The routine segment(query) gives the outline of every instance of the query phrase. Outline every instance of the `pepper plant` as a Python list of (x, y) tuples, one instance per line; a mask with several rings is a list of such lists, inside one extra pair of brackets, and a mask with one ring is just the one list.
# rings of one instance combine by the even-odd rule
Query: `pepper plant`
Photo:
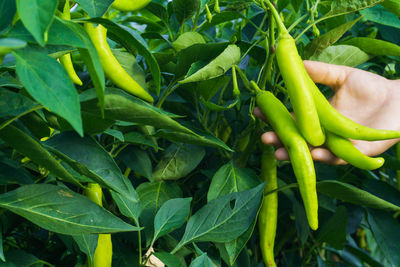
[[(272, 93), (291, 111), (292, 105), (275, 56), (278, 27), (265, 0), (142, 0), (138, 1), (112, 0), (1, 0), (0, 5), (0, 209), (0, 264), (11, 266), (275, 266), (269, 260), (264, 262), (265, 243), (260, 245), (260, 239), (274, 244), (267, 257), (274, 260), (277, 266), (400, 266), (400, 225), (398, 216), (400, 209), (400, 147), (393, 148), (380, 155), (386, 162), (376, 170), (362, 170), (350, 164), (335, 166), (314, 162), (318, 200), (318, 227), (310, 228), (291, 162), (277, 162), (277, 176), (273, 184), (265, 184), (272, 180), (260, 176), (262, 155), (267, 149), (261, 144), (260, 135), (272, 127), (252, 114), (256, 105), (255, 85)], [(360, 68), (391, 79), (400, 79), (400, 3), (395, 0), (280, 0), (273, 3), (283, 24), (294, 39), (301, 58)], [(277, 217), (276, 233), (265, 232), (264, 224), (269, 222), (262, 203), (269, 195), (279, 210), (267, 213)], [(318, 86), (327, 99), (333, 94), (328, 88)], [(103, 29), (101, 39), (93, 29)]]

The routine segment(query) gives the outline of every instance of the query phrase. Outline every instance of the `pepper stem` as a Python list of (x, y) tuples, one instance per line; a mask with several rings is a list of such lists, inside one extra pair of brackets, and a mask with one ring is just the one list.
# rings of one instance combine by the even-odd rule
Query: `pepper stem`
[(277, 24), (279, 32), (279, 34), (285, 34), (285, 33), (289, 34), (286, 28), (281, 19), (279, 14), (273, 4), (268, 0), (264, 0), (265, 3), (267, 4), (271, 11)]

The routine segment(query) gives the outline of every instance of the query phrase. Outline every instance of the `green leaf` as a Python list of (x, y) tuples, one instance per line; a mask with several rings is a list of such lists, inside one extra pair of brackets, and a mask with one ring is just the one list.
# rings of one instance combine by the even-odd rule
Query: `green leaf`
[(190, 211), (190, 204), (193, 198), (178, 198), (174, 199), (171, 199), (165, 202), (161, 207), (157, 213), (154, 219), (154, 235), (152, 245), (154, 245), (154, 242), (159, 238), (169, 233), (183, 225), (185, 221), (189, 215)]
[(9, 27), (12, 21), (16, 11), (16, 5), (15, 0), (4, 0), (0, 1), (0, 33)]
[(201, 81), (211, 79), (223, 75), (227, 71), (234, 65), (238, 63), (240, 59), (240, 48), (235, 45), (228, 45), (228, 47), (218, 56), (207, 65), (190, 76), (185, 78), (184, 80), (180, 81), (180, 83), (185, 83)]
[(156, 132), (154, 136), (161, 137), (174, 142), (179, 142), (198, 145), (225, 149), (225, 150), (232, 152), (234, 151), (227, 146), (224, 142), (213, 135), (204, 131), (197, 129), (193, 129), (197, 135), (182, 133), (161, 129)]
[(28, 30), (34, 37), (37, 42), (42, 46), (44, 46), (47, 40), (46, 34), (53, 20), (54, 16), (57, 6), (57, 1), (51, 0), (16, 0), (16, 4), (18, 13), (23, 23)]
[(21, 185), (28, 184), (32, 184), (33, 182), (32, 178), (29, 172), (28, 172), (23, 168), (19, 168), (16, 163), (10, 160), (9, 162), (0, 162), (0, 185), (17, 184)]
[(215, 266), (211, 259), (207, 256), (207, 253), (204, 253), (198, 257), (194, 260), (193, 260), (189, 266), (190, 267), (213, 267)]
[(354, 186), (348, 184), (333, 180), (326, 180), (317, 183), (317, 192), (321, 193), (337, 199), (357, 205), (361, 205), (372, 208), (385, 210), (392, 211), (399, 211), (400, 207), (393, 204), (369, 193)]
[(49, 30), (49, 36), (47, 44), (56, 45), (65, 45), (82, 48), (87, 48), (86, 43), (82, 39), (80, 35), (76, 33), (73, 26), (75, 23), (70, 21), (64, 20), (60, 18), (56, 17), (51, 26)]
[(400, 56), (400, 46), (397, 45), (386, 41), (371, 38), (365, 37), (355, 37), (350, 39), (343, 42), (342, 43), (342, 44), (351, 45), (359, 48), (363, 51), (369, 54), (375, 55), (388, 56)]
[(315, 55), (310, 58), (312, 60), (319, 61), (332, 64), (349, 66), (354, 67), (368, 61), (369, 57), (367, 53), (364, 52), (360, 49), (354, 46), (346, 45), (337, 45), (333, 46), (330, 46), (322, 51), (319, 55)]
[(0, 263), (1, 265), (9, 267), (29, 266), (40, 267), (38, 266), (43, 266), (44, 264), (49, 265), (50, 263), (41, 260), (34, 255), (26, 252), (27, 251), (21, 250), (9, 249), (11, 250), (6, 251), (6, 255), (7, 263)]
[(371, 8), (364, 10), (360, 12), (364, 17), (366, 19), (376, 23), (400, 29), (400, 20), (397, 16), (390, 12), (380, 5), (378, 5)]
[(363, 1), (355, 0), (357, 1), (351, 0), (334, 0), (332, 1), (331, 2), (331, 7), (330, 11), (326, 13), (323, 17), (324, 18), (328, 18), (342, 15), (350, 13), (367, 8), (371, 7), (383, 1), (384, 0), (361, 0)]
[(229, 162), (218, 169), (218, 170), (214, 175), (211, 182), (207, 196), (207, 201), (209, 202), (221, 196), (224, 196), (233, 192), (238, 192), (250, 189), (256, 187), (260, 182), (258, 177), (254, 171), (250, 169), (242, 168), (236, 166), (233, 161)]
[(394, 14), (400, 17), (400, 2), (396, 0), (385, 0), (380, 4), (383, 6), (389, 11)]
[(178, 185), (174, 183), (159, 181), (160, 182), (144, 183), (141, 184), (136, 188), (140, 198), (140, 203), (142, 210), (140, 216), (140, 220), (142, 224), (145, 228), (146, 238), (149, 246), (153, 235), (154, 226), (153, 225), (155, 216), (157, 212), (160, 208), (167, 200), (175, 198), (182, 198), (182, 192)]
[[(172, 119), (169, 113), (167, 113), (160, 109), (138, 98), (128, 94), (119, 89), (111, 88), (107, 88), (105, 94), (105, 118), (107, 119), (123, 121), (155, 126), (155, 127), (168, 129), (186, 133), (193, 134), (193, 132)], [(96, 101), (89, 100), (82, 103), (82, 110), (95, 114), (99, 112)], [(124, 140), (127, 140), (126, 135)]]
[(196, 168), (206, 154), (204, 148), (198, 146), (185, 144), (179, 145), (172, 144), (165, 150), (161, 159), (156, 166), (153, 173), (153, 177), (155, 181), (166, 180), (176, 180), (181, 178), (187, 175)]
[(92, 19), (89, 21), (102, 24), (103, 26), (107, 28), (107, 36), (121, 45), (126, 48), (129, 53), (135, 54), (136, 49), (140, 55), (141, 55), (145, 58), (148, 65), (152, 74), (152, 81), (154, 82), (156, 94), (159, 95), (161, 88), (161, 75), (159, 66), (156, 59), (145, 44), (144, 44), (137, 38), (141, 36), (136, 36), (127, 30), (123, 28), (117, 24), (109, 20), (97, 18), (96, 19)]
[(111, 4), (112, 4), (113, 0), (103, 0), (99, 1), (87, 0), (76, 0), (76, 1), (82, 8), (82, 9), (88, 13), (89, 17), (99, 17), (103, 16)]
[(186, 263), (184, 266), (182, 261), (184, 261), (182, 258), (182, 260), (176, 256), (166, 252), (156, 252), (152, 254), (157, 257), (160, 260), (167, 266), (181, 267), (186, 267)]
[(2, 56), (10, 52), (15, 49), (19, 49), (24, 47), (28, 44), (23, 40), (12, 38), (1, 38), (0, 41), (0, 56)]
[(38, 104), (33, 101), (29, 98), (25, 96), (3, 88), (0, 88), (0, 99), (5, 99), (8, 101), (4, 101), (0, 103), (0, 117), (9, 116), (18, 116), (22, 114), (25, 114), (33, 110), (39, 106)]
[(131, 183), (126, 177), (122, 175), (121, 171), (109, 153), (98, 143), (92, 138), (88, 136), (82, 138), (71, 132), (63, 132), (52, 137), (45, 142), (46, 146), (54, 153), (70, 165), (76, 171), (92, 179), (101, 185), (113, 190), (112, 195), (122, 213), (126, 216), (130, 218), (138, 219), (140, 212), (139, 198)]
[(247, 18), (244, 16), (236, 11), (225, 11), (223, 12), (214, 14), (212, 19), (211, 22), (207, 21), (203, 24), (201, 26), (199, 29), (200, 32), (205, 31), (213, 26), (218, 25), (222, 23), (227, 22), (241, 18)]
[(187, 20), (191, 18), (198, 10), (200, 7), (200, 0), (173, 0), (172, 2), (173, 10), (179, 23), (182, 24)]
[(246, 244), (248, 242), (252, 235), (257, 222), (257, 220), (254, 220), (253, 224), (241, 235), (237, 238), (229, 242), (225, 243), (224, 243), (227, 255), (228, 255), (228, 264), (233, 265), (236, 261)]
[(349, 22), (345, 23), (314, 39), (309, 43), (307, 45), (305, 48), (304, 53), (304, 57), (306, 58), (310, 58), (310, 57), (319, 55), (322, 51), (338, 41), (342, 36), (345, 33), (350, 29), (359, 21), (361, 17), (358, 17), (358, 18)]
[(78, 95), (72, 82), (64, 69), (55, 59), (48, 56), (44, 51), (28, 47), (23, 49), (12, 52), (16, 58), (16, 70), (19, 78), (30, 95), (37, 101), (55, 113), (66, 119), (79, 134), (83, 136), (83, 131), (81, 115)]
[(0, 131), (0, 138), (2, 139), (20, 153), (25, 156), (29, 158), (34, 162), (45, 168), (51, 172), (58, 177), (66, 181), (74, 183), (80, 185), (78, 181), (43, 147), (40, 143), (30, 136), (21, 130), (12, 125), (8, 125)]
[(48, 184), (35, 184), (22, 186), (15, 190), (0, 195), (0, 207), (7, 209), (27, 219), (45, 229), (58, 233), (70, 235), (76, 235), (84, 233), (109, 233), (129, 231), (137, 231), (139, 228), (131, 226), (87, 198), (66, 188)]
[(121, 158), (127, 167), (128, 167), (152, 181), (152, 164), (151, 160), (147, 151), (134, 147), (130, 146), (123, 150), (123, 151), (120, 155)]
[(318, 232), (317, 241), (320, 242), (326, 242), (336, 249), (343, 249), (346, 243), (346, 231), (348, 214), (346, 208), (343, 206), (339, 206), (334, 214), (322, 227)]
[(368, 212), (368, 219), (367, 219), (378, 246), (383, 252), (385, 258), (395, 266), (399, 266), (400, 262), (400, 254), (398, 253), (400, 250), (400, 244), (398, 241), (400, 237), (400, 225), (398, 221), (392, 217), (389, 213), (376, 210), (369, 209)]
[(176, 77), (180, 78), (185, 75), (193, 63), (200, 61), (207, 61), (211, 60), (216, 57), (224, 51), (229, 44), (229, 43), (212, 43), (208, 44), (196, 44), (189, 47), (180, 51), (177, 56)]
[(102, 132), (105, 132), (103, 133), (109, 135), (116, 138), (117, 139), (122, 142), (124, 142), (124, 137), (121, 131), (120, 131), (113, 129), (108, 129)]
[(225, 196), (222, 196), (208, 203), (195, 213), (189, 220), (183, 237), (172, 253), (174, 253), (186, 244), (194, 241), (227, 242), (231, 241), (245, 232), (254, 221), (262, 200), (263, 190), (265, 183), (264, 183), (252, 189), (240, 192), (235, 192)]
[(81, 235), (76, 235), (72, 236), (74, 240), (77, 244), (80, 250), (88, 257), (88, 261), (92, 263), (93, 263), (94, 255), (97, 245), (98, 239), (98, 235), (96, 234), (79, 234)]
[(225, 111), (234, 107), (235, 107), (238, 102), (237, 98), (236, 100), (229, 101), (223, 105), (218, 105), (210, 101), (207, 101), (202, 98), (200, 98), (201, 103), (207, 108), (212, 111), (219, 111), (217, 112)]
[(206, 43), (202, 35), (196, 32), (187, 32), (182, 34), (172, 43), (172, 44), (175, 49), (175, 50), (179, 52), (181, 50), (191, 46), (195, 44), (204, 43)]
[(151, 140), (143, 134), (139, 132), (133, 131), (135, 132), (131, 132), (127, 133), (124, 135), (125, 143), (127, 143), (139, 145), (143, 145), (147, 146), (152, 147), (155, 149), (158, 149), (158, 146)]

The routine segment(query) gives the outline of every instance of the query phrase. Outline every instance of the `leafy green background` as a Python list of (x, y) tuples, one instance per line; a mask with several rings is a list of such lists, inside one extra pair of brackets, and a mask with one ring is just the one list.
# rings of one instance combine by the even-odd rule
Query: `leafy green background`
[[(83, 266), (92, 260), (99, 233), (112, 233), (113, 251), (113, 266), (138, 266), (145, 263), (152, 250), (151, 262), (156, 258), (168, 266), (263, 266), (256, 223), (264, 186), (260, 179), (260, 134), (271, 128), (253, 117), (254, 97), (246, 88), (248, 80), (260, 81), (266, 59), (274, 49), (263, 40), (271, 34), (270, 17), (256, 0), (219, 0), (220, 12), (215, 11), (215, 0), (154, 0), (142, 10), (134, 12), (118, 12), (111, 7), (112, 0), (76, 0), (72, 6), (71, 22), (59, 18), (65, 0), (1, 0), (0, 5), (0, 175), (0, 264), (11, 266)], [(278, 266), (400, 266), (399, 180), (400, 160), (396, 158), (394, 148), (381, 155), (387, 160), (381, 169), (366, 172), (351, 166), (332, 166), (316, 163), (320, 227), (317, 232), (309, 229), (293, 171), (288, 161), (279, 163), (279, 212), (275, 254)], [(393, 79), (400, 78), (400, 3), (395, 0), (326, 0), (280, 0), (275, 4), (295, 40), (302, 58), (355, 67)], [(104, 75), (97, 53), (82, 23), (98, 23), (107, 28), (110, 46), (125, 70), (155, 97), (154, 106), (116, 88)], [(275, 62), (271, 62), (273, 71), (266, 85), (290, 109), (290, 105)], [(83, 86), (74, 86), (56, 58), (71, 52), (75, 69), (83, 82)], [(82, 193), (87, 182), (99, 183), (104, 190), (103, 208), (89, 201)], [(238, 88), (234, 88), (231, 68), (237, 64)], [(206, 19), (206, 3), (211, 11), (212, 21)], [(324, 87), (320, 87), (328, 98), (332, 93)]]

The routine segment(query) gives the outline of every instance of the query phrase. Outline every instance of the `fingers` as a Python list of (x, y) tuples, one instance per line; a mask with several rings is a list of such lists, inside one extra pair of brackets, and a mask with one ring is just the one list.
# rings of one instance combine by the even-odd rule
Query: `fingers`
[(341, 66), (337, 65), (314, 61), (304, 60), (303, 62), (306, 69), (312, 80), (316, 83), (327, 85), (335, 91), (344, 83), (349, 73), (355, 69), (345, 66)]
[(262, 142), (268, 145), (271, 145), (275, 147), (282, 147), (283, 145), (280, 140), (278, 136), (275, 132), (267, 132), (263, 134), (262, 133), (261, 140)]
[(253, 111), (253, 114), (257, 117), (261, 119), (266, 122), (267, 121), (266, 118), (261, 111), (259, 107), (255, 107)]
[(330, 151), (324, 148), (315, 148), (311, 151), (311, 155), (312, 157), (315, 161), (319, 161), (327, 164), (334, 165), (343, 165), (347, 164), (345, 161), (337, 157)]

